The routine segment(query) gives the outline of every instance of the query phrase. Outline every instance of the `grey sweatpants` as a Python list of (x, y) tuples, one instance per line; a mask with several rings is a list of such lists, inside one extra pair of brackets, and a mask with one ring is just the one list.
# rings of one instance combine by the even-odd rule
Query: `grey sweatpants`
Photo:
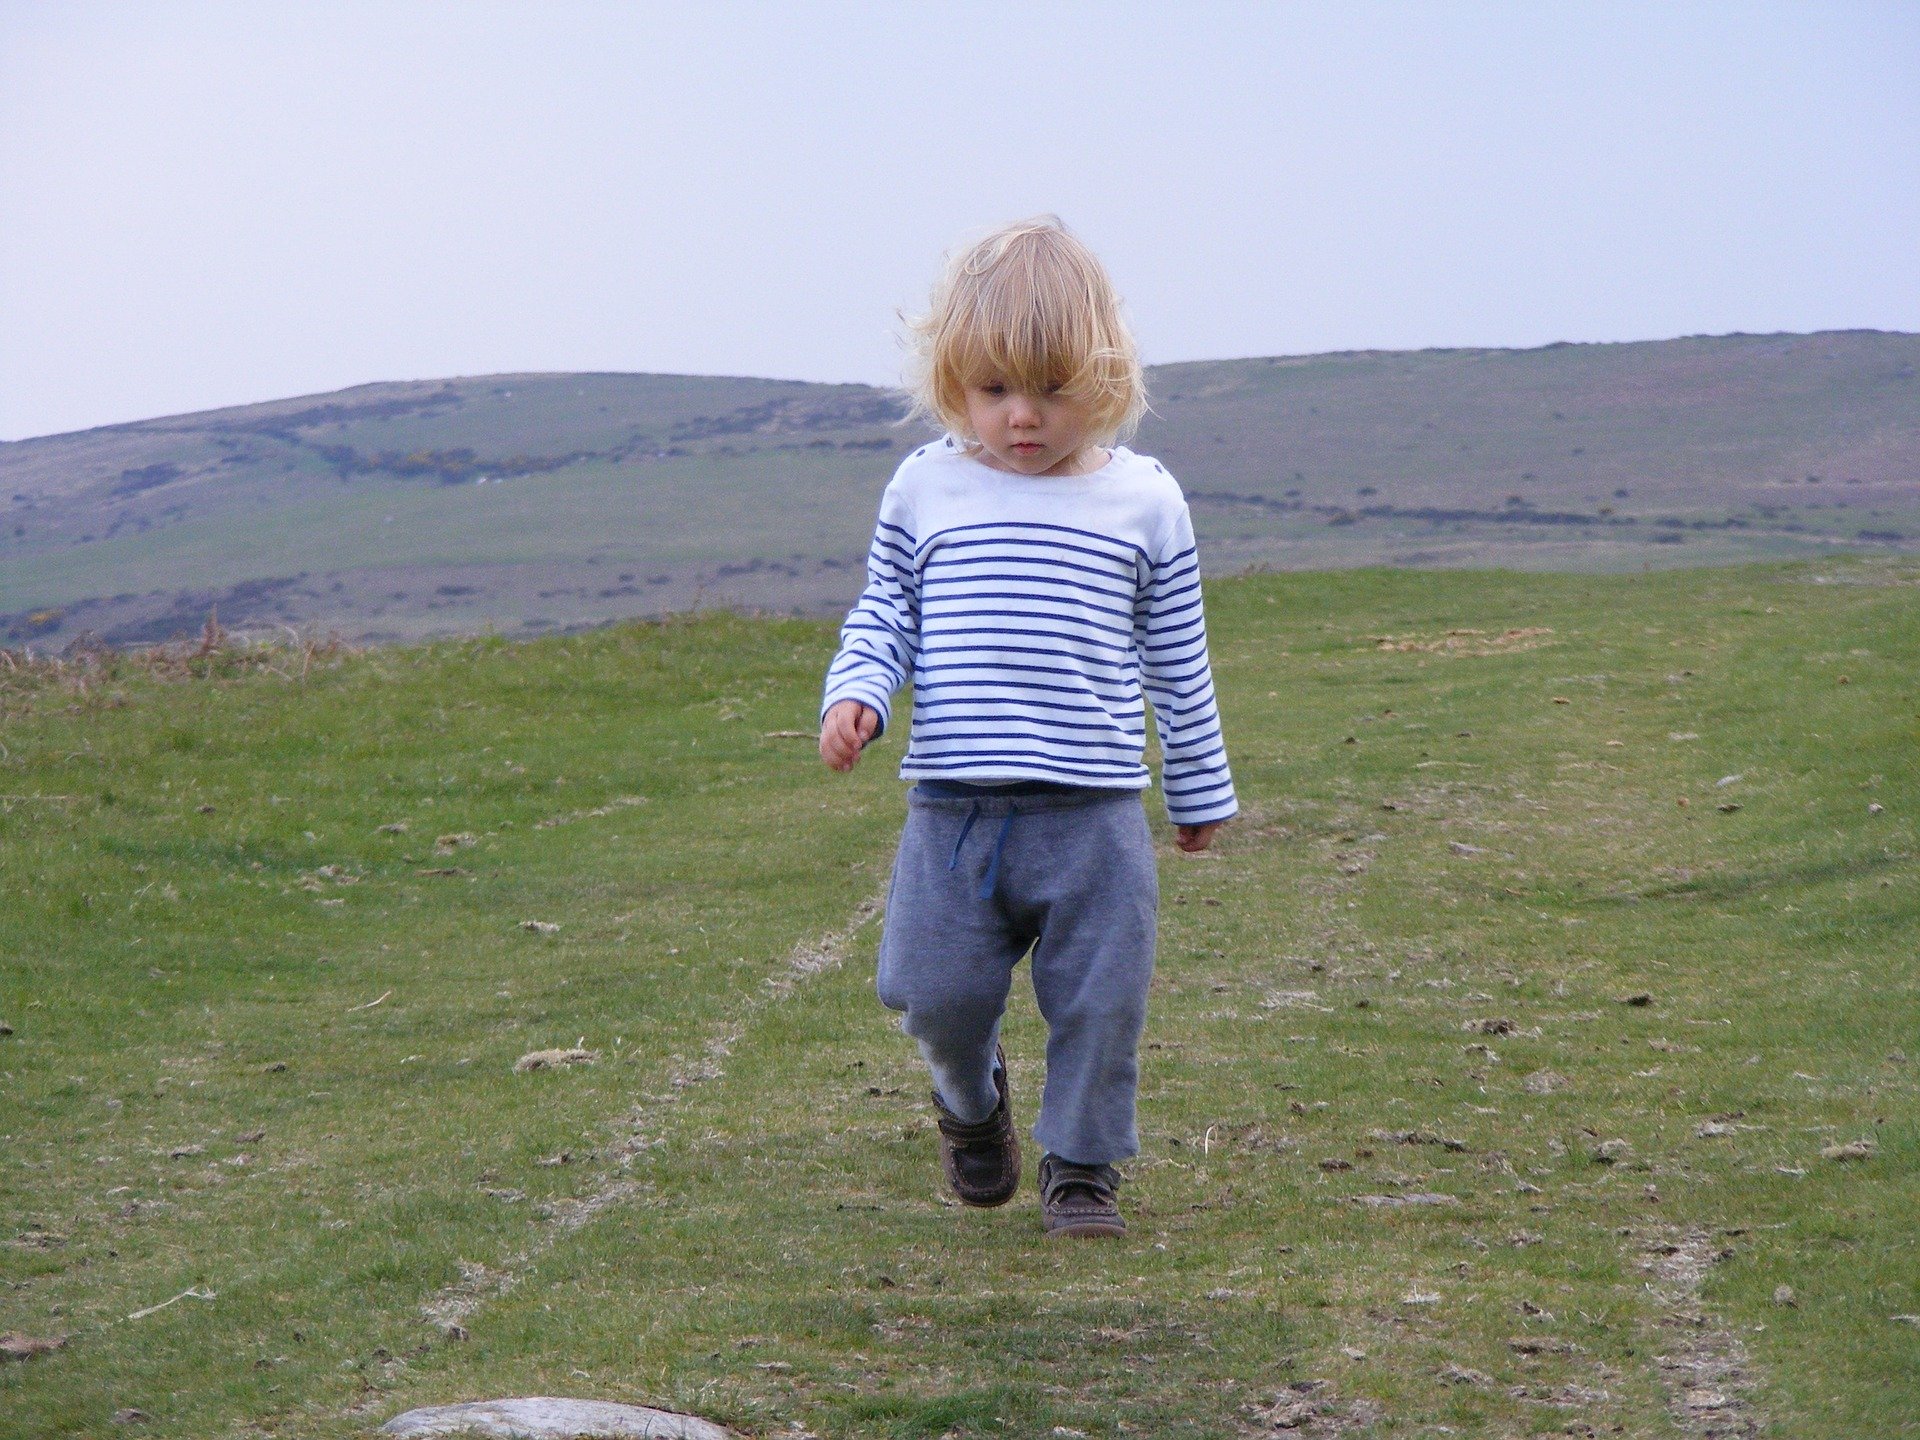
[(1140, 794), (1131, 790), (945, 800), (914, 791), (893, 872), (878, 965), (877, 989), (883, 1005), (904, 1013), (900, 1025), (919, 1043), (943, 1100), (964, 1120), (982, 1119), (996, 1104), (991, 1065), (1015, 965), (1028, 953), (1038, 1007), (1048, 1026), (1046, 1081), (1033, 1138), (1047, 1151), (1082, 1164), (1103, 1164), (1138, 1154), (1135, 1108), (1138, 1050), (1153, 967), (1158, 897), (1156, 866)]

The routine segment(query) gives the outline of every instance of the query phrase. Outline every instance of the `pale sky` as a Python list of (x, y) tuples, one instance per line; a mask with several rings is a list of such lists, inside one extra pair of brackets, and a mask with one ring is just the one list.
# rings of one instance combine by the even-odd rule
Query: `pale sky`
[(588, 3), (584, 0), (249, 0), (245, 3), (0, 0), (0, 439), (389, 380), (528, 370), (679, 371), (890, 383), (898, 377), (897, 311), (921, 304), (943, 250), (999, 221), (1057, 211), (1103, 255), (1128, 301), (1148, 362), (1348, 349), (1621, 340), (1740, 330), (1920, 329), (1920, 4), (1908, 3), (1100, 3)]

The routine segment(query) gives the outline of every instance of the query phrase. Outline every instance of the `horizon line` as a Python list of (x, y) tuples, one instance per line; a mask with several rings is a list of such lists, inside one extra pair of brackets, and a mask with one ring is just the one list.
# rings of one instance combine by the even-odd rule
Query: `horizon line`
[[(367, 380), (332, 389), (240, 401), (193, 410), (164, 413), (70, 429), (0, 439), (0, 447), (54, 440), (289, 403), (321, 400), (379, 387), (529, 379), (576, 378), (655, 378), (744, 381), (889, 391), (902, 387), (871, 382), (718, 372), (655, 370), (522, 370)], [(1591, 349), (1673, 344), (1687, 341), (1809, 339), (1830, 336), (1878, 336), (1920, 339), (1920, 332), (1853, 325), (1805, 331), (1750, 331), (1705, 332), (1628, 340), (1552, 341), (1526, 346), (1444, 345), (1396, 348), (1364, 347), (1321, 351), (1217, 356), (1153, 362), (1142, 367), (1149, 372), (1185, 366), (1280, 361), (1306, 361), (1394, 355), (1525, 354), (1558, 349)]]

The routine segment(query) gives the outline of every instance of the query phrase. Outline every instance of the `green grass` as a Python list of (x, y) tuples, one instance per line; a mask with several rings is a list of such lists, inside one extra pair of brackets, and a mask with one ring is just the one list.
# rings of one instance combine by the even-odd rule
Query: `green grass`
[[(1003, 1212), (962, 1212), (939, 1196), (924, 1077), (871, 993), (875, 925), (856, 917), (883, 882), (901, 811), (890, 740), (849, 780), (776, 731), (808, 728), (830, 627), (716, 617), (520, 644), (481, 640), (171, 685), (137, 673), (0, 689), (0, 1165), (0, 1330), (71, 1338), (54, 1354), (0, 1369), (0, 1436), (98, 1435), (138, 1407), (144, 1434), (350, 1436), (411, 1405), (519, 1393), (571, 1394), (693, 1409), (762, 1436), (1210, 1436), (1273, 1432), (1258, 1416), (1297, 1383), (1365, 1434), (1678, 1434), (1662, 1364), (1705, 1335), (1737, 1338), (1752, 1379), (1735, 1397), (1776, 1434), (1831, 1438), (1915, 1434), (1920, 1298), (1916, 801), (1920, 780), (1920, 572), (1888, 565), (1588, 577), (1376, 572), (1249, 578), (1209, 587), (1217, 672), (1245, 811), (1207, 858), (1163, 852), (1162, 945), (1123, 1244), (1046, 1244), (1030, 1189)], [(1716, 1255), (1691, 1298), (1650, 1291), (1649, 1247), (1701, 1238)], [(1017, 1101), (1030, 1121), (1043, 1032), (1026, 996), (1007, 1025)], [(592, 1067), (515, 1075), (520, 1054), (582, 1042), (602, 1055)], [(796, 947), (847, 932), (845, 964), (793, 970)], [(466, 1295), (460, 1339), (426, 1320), (423, 1305)], [(1872, 1159), (1823, 1160), (1821, 1148), (1866, 1136)], [(1424, 1195), (1452, 1203), (1370, 1207), (1353, 1197)]]

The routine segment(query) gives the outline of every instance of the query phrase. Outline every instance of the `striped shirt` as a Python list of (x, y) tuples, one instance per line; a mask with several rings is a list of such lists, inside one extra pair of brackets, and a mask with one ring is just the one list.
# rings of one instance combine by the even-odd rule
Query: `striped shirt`
[(950, 436), (904, 459), (883, 496), (863, 593), (848, 616), (826, 682), (821, 714), (841, 700), (858, 700), (889, 724), (893, 692), (912, 680), (912, 719), (901, 778), (993, 783), (1032, 779), (1111, 789), (1147, 789), (1143, 696), (1151, 702), (1163, 753), (1163, 791), (1169, 816), (1178, 825), (1229, 819), (1237, 811), (1208, 660), (1196, 548), (1188, 509), (1176, 482), (1157, 461), (1115, 446), (1110, 463), (1089, 475), (1029, 477), (998, 471), (967, 455)]

